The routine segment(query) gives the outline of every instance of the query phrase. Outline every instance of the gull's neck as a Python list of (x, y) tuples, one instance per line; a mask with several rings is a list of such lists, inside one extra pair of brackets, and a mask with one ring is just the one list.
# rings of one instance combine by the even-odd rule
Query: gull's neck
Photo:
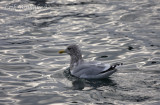
[(83, 59), (81, 54), (77, 55), (73, 55), (69, 57), (71, 57), (70, 66), (70, 70), (71, 70), (75, 67), (73, 66), (77, 66), (83, 62)]

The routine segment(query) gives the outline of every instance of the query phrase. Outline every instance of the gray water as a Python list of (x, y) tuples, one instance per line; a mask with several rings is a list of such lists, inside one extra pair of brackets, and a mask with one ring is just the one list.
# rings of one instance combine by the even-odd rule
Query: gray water
[[(160, 105), (160, 0), (47, 0), (0, 0), (0, 105), (59, 105), (57, 104), (71, 105), (83, 104), (90, 105), (106, 105), (110, 104), (121, 105)], [(101, 80), (80, 80), (73, 77), (69, 74), (68, 69), (70, 59), (68, 55), (62, 54), (58, 54), (59, 50), (66, 48), (66, 46), (73, 43), (77, 43), (82, 49), (84, 59), (89, 60), (94, 60), (106, 63), (122, 62), (123, 66), (119, 67), (117, 72), (115, 73), (107, 79)]]

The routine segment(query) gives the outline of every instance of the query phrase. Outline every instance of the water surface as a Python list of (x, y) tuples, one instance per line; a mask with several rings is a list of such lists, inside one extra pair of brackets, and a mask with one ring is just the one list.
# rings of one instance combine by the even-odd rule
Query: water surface
[[(0, 3), (0, 98), (0, 104), (4, 104), (9, 105), (13, 104), (34, 105), (75, 104), (104, 104), (127, 105), (131, 104), (150, 105), (160, 105), (160, 29), (160, 0), (87, 0), (39, 0), (15, 0), (9, 1), (1, 0)], [(124, 65), (118, 69), (119, 70), (107, 79), (101, 80), (80, 80), (69, 75), (68, 70), (70, 56), (66, 55), (60, 55), (57, 53), (60, 49), (64, 49), (68, 45), (73, 43), (78, 43), (82, 50), (84, 59), (89, 60), (95, 60), (107, 63), (122, 62)]]

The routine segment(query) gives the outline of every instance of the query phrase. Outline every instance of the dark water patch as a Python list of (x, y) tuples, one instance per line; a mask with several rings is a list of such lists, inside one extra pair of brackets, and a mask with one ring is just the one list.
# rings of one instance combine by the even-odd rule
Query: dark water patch
[[(64, 73), (62, 73), (57, 70), (59, 72), (53, 72), (55, 73), (49, 76), (52, 78), (56, 78), (61, 79), (66, 77), (62, 74)], [(54, 71), (55, 71), (55, 70), (54, 69)]]
[[(14, 103), (14, 100), (11, 100), (1, 99), (0, 102), (1, 105), (8, 104), (10, 104)], [(1, 103), (2, 103), (3, 104), (1, 104)]]
[(70, 103), (76, 104), (79, 102), (74, 101)]
[(156, 45), (151, 44), (150, 46), (152, 46), (152, 47)]
[(103, 93), (102, 96), (106, 99), (111, 98), (109, 99), (115, 100), (119, 100), (129, 102), (143, 102), (151, 99), (152, 97), (147, 96), (133, 95), (134, 94), (130, 95), (126, 93), (127, 94), (117, 93), (115, 95), (113, 91), (112, 93), (110, 92), (105, 93), (107, 92)]
[(23, 57), (29, 59), (38, 59), (40, 57), (30, 54), (23, 54)]
[(43, 75), (37, 74), (29, 73), (31, 74), (26, 73), (28, 74), (23, 74), (19, 75), (19, 78), (24, 79), (32, 79), (41, 77)]
[(76, 6), (81, 5), (81, 6), (85, 5), (94, 4), (104, 4), (96, 1), (87, 1), (83, 2), (85, 1), (75, 2), (67, 1), (69, 2), (65, 1), (64, 3), (59, 3), (58, 1), (53, 3), (48, 3), (47, 0), (29, 0), (34, 2), (32, 3), (37, 6), (48, 7), (56, 7), (69, 6)]
[(153, 88), (157, 83), (157, 81), (153, 80), (146, 80), (144, 81), (139, 81), (139, 84), (146, 86), (148, 88)]
[(38, 78), (30, 79), (26, 78), (26, 79), (21, 78), (20, 82), (21, 81), (22, 82), (26, 82), (30, 83), (31, 82), (35, 82), (42, 81), (44, 79), (42, 78)]
[(37, 70), (33, 70), (28, 72), (32, 73), (43, 74), (45, 73), (45, 71)]
[(29, 105), (40, 105), (49, 104), (56, 103), (54, 104), (63, 103), (67, 102), (66, 97), (59, 95), (55, 93), (51, 93), (53, 94), (36, 94), (38, 95), (33, 94), (29, 94), (25, 95), (26, 94), (20, 94), (14, 97), (16, 99), (21, 101), (19, 102), (18, 103), (18, 104)]
[(109, 56), (106, 55), (104, 55), (99, 58), (107, 58)]
[(11, 49), (9, 50), (14, 49), (18, 49), (16, 50), (21, 49), (32, 49), (34, 47), (30, 46), (13, 46), (9, 45), (11, 46), (4, 46), (2, 47), (1, 45), (0, 49), (3, 50), (4, 50)]
[[(115, 59), (119, 59), (119, 55), (123, 54), (124, 52), (124, 50), (120, 50), (118, 51), (109, 51), (97, 53), (95, 55), (98, 57), (94, 60), (104, 60), (107, 59), (108, 60)], [(119, 50), (117, 49), (115, 49), (115, 50)], [(100, 57), (97, 56), (102, 56)], [(105, 56), (104, 57), (104, 55), (105, 55)], [(106, 57), (106, 55), (107, 55), (107, 56)], [(102, 58), (103, 58), (104, 59), (102, 59)], [(114, 49), (113, 49), (113, 50), (114, 50)]]
[(56, 20), (52, 21), (46, 22), (37, 23), (33, 23), (33, 25), (41, 28), (46, 27), (47, 27), (51, 24), (59, 21), (54, 21)]
[(152, 61), (151, 64), (156, 64), (157, 62), (156, 61)]
[[(0, 87), (1, 90), (7, 92), (8, 91), (8, 92), (12, 90), (17, 89), (17, 86), (7, 85)], [(7, 93), (7, 94), (8, 94), (9, 93)]]
[(158, 47), (159, 49), (160, 45), (156, 45), (152, 44), (149, 46), (154, 47)]
[(149, 8), (157, 5), (153, 2), (148, 3), (150, 4), (147, 3), (140, 6), (144, 7)]
[[(143, 56), (142, 54), (142, 57), (141, 55), (138, 55), (134, 57), (130, 56), (132, 57), (128, 58), (127, 62), (123, 63), (126, 65), (130, 65), (131, 63), (131, 65), (135, 63), (142, 62), (147, 62), (148, 59), (149, 61), (149, 57), (147, 56)], [(141, 56), (140, 58), (139, 56), (140, 56)], [(135, 51), (135, 53), (136, 53), (136, 52)]]
[(160, 64), (160, 61), (148, 61), (142, 66), (145, 66), (156, 65)]
[(21, 40), (9, 42), (8, 43), (15, 45), (31, 45), (41, 43), (47, 42), (47, 40), (34, 40), (31, 39), (27, 40)]
[(19, 71), (23, 72), (25, 70), (30, 70), (34, 68), (32, 66), (24, 65), (19, 66), (21, 65), (0, 65), (0, 69), (6, 70), (9, 71)]
[(30, 42), (32, 41), (28, 40), (27, 40), (25, 41), (19, 42), (21, 41), (15, 42), (17, 41), (13, 42), (9, 42), (7, 43), (14, 44), (22, 44), (29, 45), (34, 44)]
[(158, 50), (153, 53), (153, 54), (158, 55), (160, 55), (160, 50), (159, 52)]
[(42, 20), (45, 19), (43, 20), (50, 19), (54, 19), (56, 17), (61, 17), (59, 16), (53, 16), (55, 17), (51, 16), (44, 16), (43, 17), (39, 17), (35, 18), (38, 20)]
[(28, 1), (32, 1), (34, 5), (39, 6), (46, 6), (46, 4), (47, 0), (30, 0)]
[(121, 94), (120, 96), (122, 99), (121, 98), (122, 102), (124, 100), (130, 101), (128, 102), (143, 102), (152, 98), (148, 96), (144, 96), (134, 95), (125, 95)]
[(93, 80), (85, 80), (86, 85), (88, 86), (88, 85), (94, 88), (96, 88), (104, 86), (108, 86), (113, 87), (117, 85), (115, 81), (110, 78), (105, 78), (107, 79)]
[(96, 17), (92, 19), (91, 19), (94, 23), (98, 24), (102, 24), (106, 23), (111, 22), (110, 18), (98, 16), (99, 17)]
[(127, 15), (123, 15), (120, 19), (120, 21), (133, 22), (138, 18), (140, 14), (125, 14)]
[(18, 86), (25, 86), (27, 84), (20, 82), (3, 82), (3, 84), (10, 85), (11, 86), (15, 86), (13, 85)]
[(151, 71), (156, 74), (160, 74), (160, 70), (158, 69)]
[(0, 77), (10, 76), (8, 74), (2, 71), (0, 71)]
[(81, 80), (77, 80), (72, 82), (72, 86), (74, 90), (80, 90), (84, 89), (85, 85), (83, 81)]
[(25, 93), (36, 92), (38, 87), (31, 87), (33, 88), (29, 88), (16, 91), (16, 93)]
[(132, 46), (128, 46), (128, 50), (133, 50), (134, 48)]
[(125, 92), (129, 91), (137, 89), (135, 88), (137, 87), (131, 87), (127, 86), (129, 87), (125, 86), (121, 87), (123, 86), (118, 86), (117, 84), (116, 89), (123, 91), (127, 91)]
[[(27, 31), (22, 34), (22, 36), (36, 37), (39, 37), (39, 39), (42, 38), (41, 40), (37, 41), (38, 42), (43, 43), (44, 42), (48, 42), (48, 40), (43, 40), (43, 36), (44, 37), (51, 37), (51, 35), (46, 33), (46, 32), (43, 31), (39, 29), (34, 29), (33, 32), (29, 32)], [(33, 23), (33, 26), (36, 26), (36, 23)], [(54, 32), (53, 31), (53, 33), (54, 33)]]
[(0, 92), (1, 95), (0, 96), (1, 98), (6, 97), (8, 97), (7, 93), (6, 95), (5, 92), (1, 91)]
[[(71, 18), (76, 18), (74, 19), (81, 18), (85, 18), (83, 19), (89, 18), (90, 19), (95, 18), (101, 16), (101, 14), (96, 13), (98, 14), (92, 14), (78, 13), (69, 13), (71, 14), (63, 15), (59, 15), (52, 17), (52, 18), (52, 19), (45, 21), (41, 22), (41, 19), (47, 20), (44, 18), (51, 18), (51, 17), (45, 17), (41, 18), (43, 17), (37, 18), (36, 19), (40, 21), (36, 22), (33, 22), (32, 24), (37, 27), (43, 28), (44, 27), (49, 27), (51, 25), (58, 24), (62, 21), (64, 20), (62, 19)], [(85, 31), (87, 31), (86, 29)]]
[(52, 49), (45, 49), (41, 50), (35, 51), (37, 53), (48, 56), (54, 56), (59, 55), (58, 52), (58, 50)]

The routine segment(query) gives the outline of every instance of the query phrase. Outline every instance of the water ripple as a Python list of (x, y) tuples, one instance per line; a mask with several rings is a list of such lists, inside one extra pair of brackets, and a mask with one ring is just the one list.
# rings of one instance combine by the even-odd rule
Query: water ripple
[[(24, 104), (28, 105), (59, 104), (131, 104), (140, 104), (144, 105), (159, 104), (160, 78), (160, 61), (160, 46), (159, 42), (160, 14), (160, 2), (157, 0), (152, 1), (148, 0), (134, 0), (130, 1), (120, 0), (100, 0), (102, 1), (94, 0), (78, 1), (70, 0), (49, 1), (45, 0), (26, 0), (24, 1), (19, 0), (15, 1), (0, 1), (0, 72), (0, 104)], [(77, 43), (81, 47), (84, 59), (101, 61), (107, 63), (123, 62), (123, 66), (118, 68), (117, 72), (107, 79), (94, 81), (77, 79), (69, 73), (69, 55), (59, 55), (58, 51), (65, 48), (72, 43)]]

